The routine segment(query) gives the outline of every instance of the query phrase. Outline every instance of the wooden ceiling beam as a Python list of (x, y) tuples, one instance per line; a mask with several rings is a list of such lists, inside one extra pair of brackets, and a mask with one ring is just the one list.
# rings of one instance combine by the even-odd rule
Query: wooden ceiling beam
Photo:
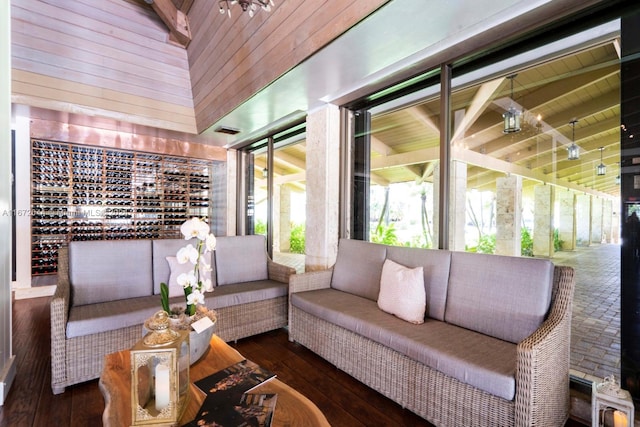
[(170, 0), (144, 0), (150, 2), (153, 9), (165, 24), (169, 30), (169, 40), (186, 48), (191, 40), (191, 34), (188, 17), (182, 10), (178, 9), (174, 3)]

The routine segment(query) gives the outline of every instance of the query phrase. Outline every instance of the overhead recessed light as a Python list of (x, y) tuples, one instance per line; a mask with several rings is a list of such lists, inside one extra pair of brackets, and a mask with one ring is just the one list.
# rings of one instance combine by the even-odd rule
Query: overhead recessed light
[(213, 131), (215, 132), (222, 133), (231, 135), (235, 135), (241, 132), (240, 129), (228, 127), (226, 126), (220, 126)]

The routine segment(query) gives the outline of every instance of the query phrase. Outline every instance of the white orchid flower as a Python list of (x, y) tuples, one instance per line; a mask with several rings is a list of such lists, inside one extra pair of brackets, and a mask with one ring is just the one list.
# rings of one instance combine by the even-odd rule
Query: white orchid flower
[(211, 265), (206, 262), (202, 257), (200, 260), (200, 270), (201, 274), (205, 274), (212, 271)]
[(213, 290), (212, 280), (210, 279), (205, 279), (203, 282), (204, 291), (208, 292), (212, 292)]
[(195, 265), (197, 262), (199, 255), (198, 251), (192, 244), (188, 244), (186, 247), (182, 248), (177, 252), (176, 256), (178, 263), (183, 264), (190, 262)]
[(200, 304), (204, 304), (204, 295), (198, 290), (193, 290), (192, 293), (187, 296), (187, 303), (188, 305), (192, 305), (197, 303)]
[(211, 233), (210, 233), (206, 236), (205, 243), (205, 252), (209, 252), (215, 250), (216, 244), (216, 237)]
[(188, 272), (190, 273), (183, 273), (178, 276), (176, 280), (178, 284), (184, 288), (192, 287), (193, 289), (197, 284), (197, 280), (195, 276), (192, 272)]
[(205, 240), (210, 231), (208, 224), (204, 221), (196, 217), (190, 218), (192, 219), (187, 220), (181, 225), (180, 230), (185, 239), (188, 240), (195, 237), (201, 240)]

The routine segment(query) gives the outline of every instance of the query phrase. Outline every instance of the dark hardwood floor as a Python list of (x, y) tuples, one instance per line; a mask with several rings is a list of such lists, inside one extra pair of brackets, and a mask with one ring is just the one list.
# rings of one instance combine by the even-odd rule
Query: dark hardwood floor
[[(70, 387), (62, 395), (53, 395), (50, 386), (50, 333), (49, 298), (26, 299), (13, 302), (13, 351), (17, 359), (17, 375), (4, 406), (0, 408), (0, 427), (55, 426), (100, 426), (104, 402), (96, 380)], [(282, 329), (239, 341), (232, 345), (247, 358), (275, 372), (279, 379), (293, 387), (313, 401), (326, 416), (331, 425), (336, 427), (367, 426), (431, 426), (427, 422), (347, 375), (300, 345), (289, 342), (286, 330)], [(570, 420), (566, 427), (576, 427), (582, 425)]]

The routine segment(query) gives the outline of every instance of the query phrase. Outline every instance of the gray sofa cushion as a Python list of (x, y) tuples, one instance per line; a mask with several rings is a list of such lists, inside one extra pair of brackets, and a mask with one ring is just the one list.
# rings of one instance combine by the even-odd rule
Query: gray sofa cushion
[(218, 286), (250, 281), (267, 280), (268, 276), (266, 241), (265, 237), (261, 235), (247, 235), (243, 236), (230, 236), (218, 237), (215, 256), (217, 279)]
[[(160, 300), (159, 296), (149, 296), (129, 299), (125, 301), (112, 301), (101, 303), (79, 306), (75, 306), (70, 309), (69, 317), (66, 330), (67, 338), (71, 338), (115, 330), (136, 325), (141, 325), (157, 311), (161, 309)], [(141, 338), (142, 336), (142, 326), (141, 328)]]
[[(152, 241), (153, 271), (153, 290), (154, 294), (160, 294), (160, 284), (163, 282), (169, 284), (170, 270), (169, 265), (166, 259), (167, 256), (175, 256), (178, 250), (190, 243), (196, 247), (198, 240), (196, 239), (187, 240), (183, 239), (158, 239)], [(215, 250), (206, 256), (206, 262), (210, 264), (212, 269), (211, 276), (213, 286), (216, 286), (216, 280), (214, 256)]]
[(214, 292), (205, 294), (205, 305), (210, 308), (215, 309), (256, 302), (288, 295), (288, 285), (281, 282), (270, 280), (261, 280), (249, 282), (233, 284), (217, 287)]
[(398, 247), (388, 246), (386, 257), (391, 260), (411, 268), (419, 267), (423, 267), (427, 309), (426, 316), (440, 320), (444, 320), (445, 309), (451, 257), (451, 252), (444, 250), (436, 250), (402, 247)]
[(294, 293), (291, 297), (292, 305), (318, 317), (377, 342), (456, 379), (492, 394), (508, 400), (513, 400), (515, 395), (516, 345), (511, 343), (436, 320), (430, 319), (419, 325), (410, 324), (376, 308), (376, 303), (366, 299), (331, 289)]
[(333, 271), (331, 282), (332, 288), (346, 292), (376, 301), (378, 297), (381, 274), (383, 265), (386, 255), (386, 246), (363, 241), (347, 239), (340, 239), (337, 259)]
[(106, 240), (104, 241), (74, 241), (69, 244), (69, 275), (73, 291), (73, 306), (83, 305), (152, 295), (152, 266), (151, 240)]
[(452, 252), (451, 267), (445, 318), (447, 322), (517, 344), (530, 335), (541, 325), (549, 308), (552, 290), (554, 266), (549, 260), (456, 252)]

